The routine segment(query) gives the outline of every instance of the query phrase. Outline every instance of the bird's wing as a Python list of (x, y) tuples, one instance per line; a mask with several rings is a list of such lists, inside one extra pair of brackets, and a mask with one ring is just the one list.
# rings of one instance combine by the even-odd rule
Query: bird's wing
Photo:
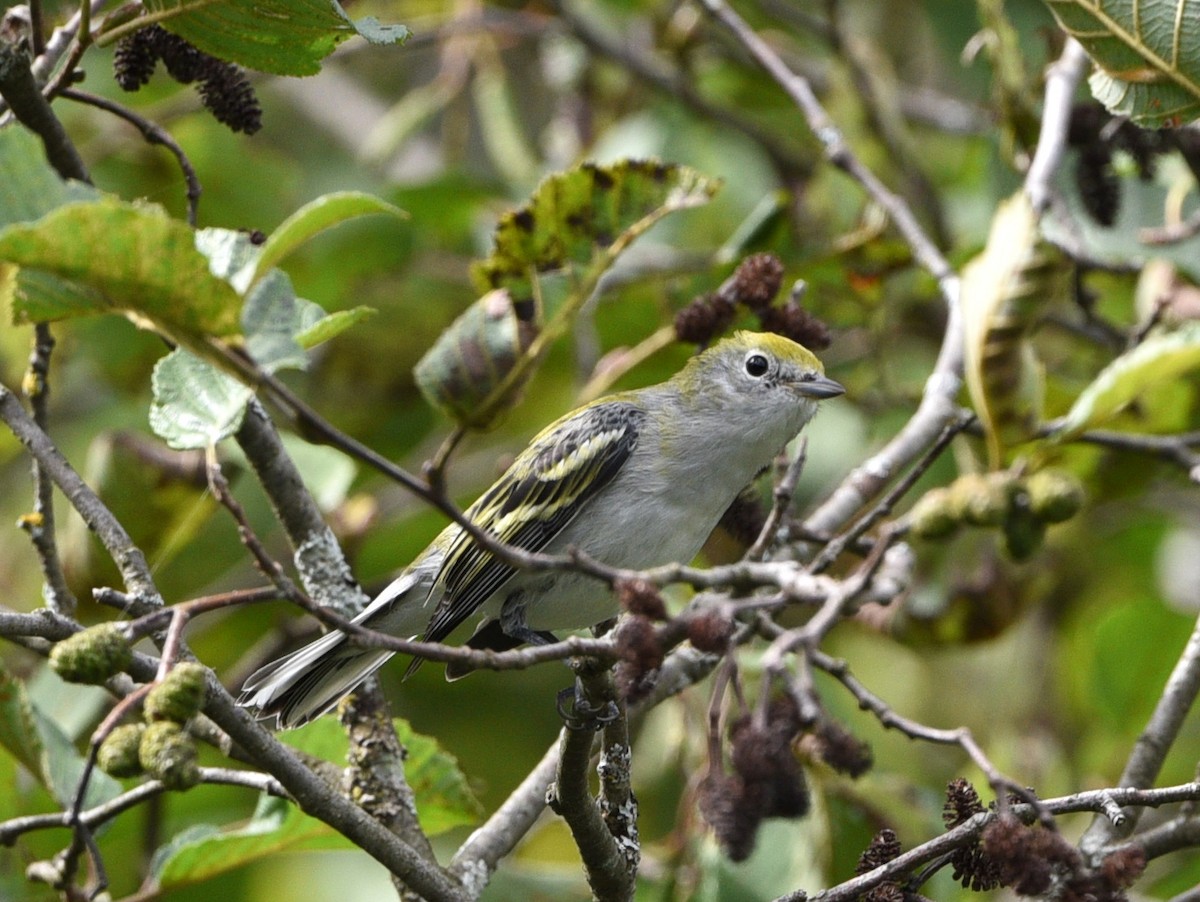
[[(466, 516), (507, 544), (533, 553), (541, 550), (583, 510), (589, 500), (613, 480), (635, 448), (646, 416), (643, 409), (626, 401), (603, 402), (557, 422), (539, 434), (499, 481), (466, 511)], [(439, 578), (445, 590), (424, 637), (429, 641), (441, 641), (514, 576), (516, 569), (479, 544), (467, 531), (462, 530), (449, 548)]]

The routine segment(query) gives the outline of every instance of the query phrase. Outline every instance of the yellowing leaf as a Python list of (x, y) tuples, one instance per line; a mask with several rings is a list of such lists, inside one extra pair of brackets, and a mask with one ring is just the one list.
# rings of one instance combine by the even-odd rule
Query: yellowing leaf
[[(60, 310), (63, 314), (76, 315), (121, 312), (143, 325), (147, 323), (177, 341), (184, 342), (202, 335), (229, 336), (238, 333), (241, 299), (230, 284), (212, 273), (207, 258), (197, 250), (194, 230), (151, 205), (134, 205), (107, 196), (96, 201), (63, 205), (34, 222), (12, 224), (0, 232), (0, 261), (47, 274), (83, 287), (86, 291), (75, 297), (75, 303)], [(13, 317), (18, 323), (43, 319), (46, 310), (25, 305), (20, 294), (13, 300)]]
[[(646, 160), (624, 160), (605, 166), (588, 163), (544, 179), (525, 206), (502, 217), (496, 228), (493, 254), (475, 265), (473, 274), (484, 298), (448, 330), (456, 333), (434, 347), (417, 366), (423, 392), (465, 426), (483, 427), (514, 403), (518, 391), (553, 341), (562, 336), (605, 272), (632, 242), (669, 213), (707, 203), (720, 184), (687, 167)], [(550, 321), (543, 326), (537, 275), (558, 270), (565, 272), (570, 290)], [(513, 320), (524, 330), (508, 329), (497, 318), (477, 317), (480, 307), (501, 296), (511, 303)], [(480, 319), (491, 335), (480, 341)], [(523, 353), (511, 356), (506, 348), (518, 346)]]
[(643, 160), (623, 160), (609, 166), (586, 163), (570, 171), (549, 176), (538, 187), (527, 205), (502, 217), (495, 230), (495, 248), (489, 257), (475, 265), (474, 274), (481, 293), (496, 288), (509, 288), (516, 305), (533, 298), (532, 274), (570, 267), (583, 267), (595, 262), (603, 250), (615, 244), (626, 245), (668, 213), (708, 202), (720, 184), (688, 167)]
[(1152, 335), (1136, 347), (1117, 358), (1104, 369), (1080, 395), (1060, 425), (1056, 438), (1067, 439), (1101, 423), (1152, 386), (1170, 381), (1200, 367), (1200, 322), (1193, 321), (1177, 331)]
[(995, 216), (985, 250), (964, 268), (962, 288), (967, 381), (972, 400), (984, 427), (992, 466), (1001, 466), (1006, 447), (1029, 437), (1042, 414), (1043, 374), (1027, 338), (1038, 313), (1063, 291), (1063, 269), (1055, 253), (1039, 239), (1037, 220), (1027, 196), (1022, 191), (1001, 204)]

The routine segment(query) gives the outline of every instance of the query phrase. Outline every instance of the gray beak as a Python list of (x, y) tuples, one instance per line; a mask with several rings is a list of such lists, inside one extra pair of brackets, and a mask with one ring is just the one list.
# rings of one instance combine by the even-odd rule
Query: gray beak
[(838, 382), (822, 375), (810, 380), (797, 383), (794, 388), (800, 395), (820, 400), (835, 397), (845, 393), (845, 387)]

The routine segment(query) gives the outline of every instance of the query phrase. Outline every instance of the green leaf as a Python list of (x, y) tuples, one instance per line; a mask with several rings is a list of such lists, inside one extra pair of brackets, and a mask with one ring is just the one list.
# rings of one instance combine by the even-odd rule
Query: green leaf
[(520, 320), (507, 290), (496, 289), (481, 297), (448, 326), (413, 368), (414, 378), (423, 396), (434, 406), (461, 423), (485, 427), (493, 414), (487, 403), (500, 386), (509, 387), (508, 378), (533, 340), (535, 329), (532, 323)]
[[(36, 220), (62, 205), (99, 198), (101, 194), (92, 186), (76, 181), (64, 182), (48, 164), (40, 141), (27, 129), (16, 127), (0, 129), (0, 184), (6, 187), (0, 194), (0, 227), (16, 223)], [(17, 325), (35, 321), (54, 320), (89, 312), (104, 303), (96, 292), (47, 273), (0, 263), (0, 308), (4, 311), (3, 320)]]
[[(91, 306), (71, 305), (64, 309), (73, 314), (120, 312), (139, 323), (147, 323), (182, 344), (200, 340), (203, 335), (226, 336), (236, 334), (241, 300), (229, 283), (213, 274), (205, 257), (197, 249), (193, 230), (153, 206), (129, 204), (109, 197), (95, 201), (62, 205), (35, 222), (12, 224), (0, 231), (0, 261), (50, 274), (88, 288)], [(44, 307), (25, 307), (20, 297), (13, 298), (14, 321), (31, 322), (45, 312)]]
[(64, 204), (98, 198), (101, 194), (93, 187), (82, 182), (64, 181), (47, 163), (41, 142), (29, 130), (19, 127), (0, 128), (0, 183), (6, 187), (0, 194), (0, 226), (37, 219)]
[[(227, 438), (240, 428), (246, 405), (254, 393), (252, 389), (214, 364), (184, 349), (177, 349), (156, 365), (152, 378), (153, 400), (150, 412), (150, 425), (155, 432), (176, 449), (203, 448)], [(324, 310), (314, 303), (295, 296), (289, 277), (279, 269), (271, 269), (266, 276), (251, 289), (242, 312), (242, 322), (247, 352), (263, 371), (274, 372), (284, 367), (305, 368), (307, 356), (295, 337), (324, 318)], [(237, 263), (238, 254), (221, 259), (240, 274), (247, 271)]]
[(149, 414), (150, 427), (173, 448), (181, 450), (204, 448), (217, 443), (237, 431), (242, 422), (246, 405), (254, 392), (238, 380), (184, 349), (178, 348), (157, 362), (152, 373), (153, 400)]
[(1046, 305), (1064, 293), (1066, 272), (1057, 254), (1040, 240), (1036, 216), (1025, 193), (1021, 191), (998, 207), (984, 251), (964, 268), (962, 288), (967, 380), (971, 397), (986, 432), (992, 466), (1001, 466), (1006, 447), (1029, 437), (1042, 414), (1043, 373), (1027, 337)]
[(1128, 116), (1141, 126), (1152, 127), (1180, 124), (1200, 116), (1200, 42), (1195, 41), (1195, 11), (1183, 0), (1045, 0), (1064, 30), (1078, 39), (1101, 70), (1091, 81), (1092, 93), (1114, 113)]
[[(605, 166), (588, 163), (544, 179), (525, 206), (502, 216), (495, 230), (493, 254), (473, 266), (473, 275), (484, 296), (447, 331), (459, 332), (438, 343), (417, 365), (423, 393), (464, 426), (483, 427), (514, 403), (519, 390), (554, 340), (564, 335), (601, 278), (619, 256), (636, 239), (669, 213), (707, 203), (721, 184), (688, 167), (643, 160), (624, 160)], [(537, 274), (562, 269), (570, 290), (550, 322), (543, 327)], [(474, 327), (479, 323), (494, 331), (499, 344), (516, 348), (521, 354), (497, 354), (490, 348), (473, 367), (474, 347), (493, 344)], [(497, 318), (485, 314), (497, 297), (504, 297), (520, 330), (506, 328)], [(455, 356), (465, 363), (461, 369), (454, 364)], [(456, 393), (459, 384), (467, 386), (466, 392)]]
[[(32, 701), (23, 683), (15, 679), (4, 670), (0, 668), (0, 744), (44, 787), (49, 790), (59, 804), (65, 807), (73, 801), (85, 763), (72, 742), (54, 722)], [(116, 797), (121, 791), (121, 785), (106, 774), (93, 770), (85, 797), (85, 806), (95, 806)]]
[(533, 299), (532, 274), (566, 268), (581, 269), (607, 258), (603, 251), (616, 244), (620, 250), (670, 212), (707, 203), (721, 184), (688, 167), (643, 160), (623, 160), (608, 167), (587, 163), (569, 171), (550, 176), (539, 185), (528, 204), (503, 216), (495, 229), (493, 254), (473, 267), (473, 274), (482, 294), (494, 288), (508, 288), (516, 304)]
[(280, 75), (303, 76), (319, 73), (321, 61), (348, 37), (358, 35), (375, 44), (403, 43), (410, 34), (403, 25), (382, 25), (373, 16), (354, 22), (336, 0), (261, 0), (252, 4), (231, 0), (146, 0), (145, 5), (148, 12), (171, 13), (160, 20), (162, 25), (210, 55), (260, 71)]
[(240, 295), (244, 295), (254, 279), (264, 246), (256, 242), (248, 232), (218, 228), (206, 228), (195, 232), (195, 243), (198, 250), (207, 258), (209, 267), (213, 274), (229, 282)]
[(348, 842), (323, 822), (306, 815), (290, 802), (263, 794), (249, 823), (235, 830), (223, 831), (211, 825), (198, 825), (179, 835), (156, 853), (151, 873), (161, 891), (199, 882), (259, 859), (287, 850), (346, 847)]
[(1087, 81), (1094, 97), (1114, 114), (1126, 117), (1139, 126), (1150, 129), (1177, 126), (1191, 121), (1200, 116), (1200, 102), (1190, 89), (1174, 83), (1159, 83), (1145, 84), (1119, 79), (1102, 70), (1096, 70)]
[[(348, 848), (350, 843), (324, 823), (303, 813), (291, 802), (263, 795), (250, 822), (239, 829), (218, 831), (207, 825), (182, 834), (157, 853), (151, 870), (160, 890), (197, 882), (279, 852), (303, 849)], [(397, 733), (408, 750), (404, 771), (415, 796), (420, 826), (428, 833), (434, 835), (456, 826), (475, 823), (481, 811), (453, 757), (440, 748), (435, 739), (413, 733), (405, 721), (396, 720)], [(280, 740), (311, 755), (328, 760), (344, 760), (349, 742), (334, 718), (322, 718), (298, 730), (281, 735)]]
[(406, 776), (415, 796), (420, 826), (427, 834), (436, 835), (458, 826), (470, 825), (477, 822), (482, 812), (480, 804), (471, 791), (466, 778), (459, 768), (456, 758), (444, 750), (434, 738), (413, 732), (407, 721), (396, 719), (395, 724), (400, 741), (406, 746), (408, 754), (405, 763)]
[(407, 217), (407, 213), (395, 206), (373, 195), (359, 192), (342, 192), (324, 195), (306, 204), (290, 216), (274, 230), (262, 247), (254, 278), (256, 280), (299, 246), (321, 232), (352, 219), (369, 215), (386, 214), (398, 217)]
[(1176, 379), (1200, 367), (1200, 322), (1193, 321), (1174, 332), (1154, 334), (1107, 366), (1078, 397), (1055, 435), (1056, 440), (1068, 439), (1103, 422), (1152, 386)]
[[(45, 766), (43, 778), (56, 799), (64, 808), (72, 804), (85, 768), (85, 760), (55, 722), (43, 715), (36, 704), (33, 709), (38, 733), (45, 751)], [(84, 797), (84, 807), (90, 807), (101, 804), (114, 798), (121, 793), (121, 786), (116, 780), (103, 772), (93, 768)]]
[(246, 299), (242, 315), (242, 324), (246, 339), (246, 349), (262, 369), (272, 372), (284, 367), (304, 368), (307, 362), (304, 351), (294, 337), (301, 329), (302, 308), (315, 307), (323, 314), (319, 306), (297, 298), (287, 275), (278, 269), (272, 269), (252, 290)]
[(0, 262), (0, 301), (7, 310), (5, 320), (14, 325), (25, 325), (37, 322), (48, 322), (79, 316), (90, 315), (109, 308), (101, 292), (42, 271), (24, 268)]
[(289, 458), (291, 458), (307, 489), (322, 511), (331, 512), (344, 502), (355, 477), (357, 469), (354, 461), (344, 453), (329, 446), (313, 444), (289, 433), (282, 433), (282, 441)]
[(22, 683), (0, 668), (0, 744), (35, 777), (41, 778), (44, 772), (44, 760), (45, 752), (35, 725), (35, 718), (31, 702)]
[(295, 336), (295, 340), (303, 348), (307, 350), (333, 338), (355, 325), (374, 316), (377, 312), (375, 308), (363, 306), (327, 314), (315, 303), (309, 310), (316, 309), (322, 314)]
[[(477, 822), (481, 809), (454, 757), (443, 749), (434, 738), (415, 733), (406, 721), (396, 718), (394, 723), (398, 737), (406, 747), (405, 774), (415, 797), (420, 825), (428, 834), (436, 834), (452, 828)], [(348, 747), (346, 735), (333, 718), (322, 718), (302, 728), (282, 735), (282, 740), (300, 750), (326, 760), (344, 760)]]

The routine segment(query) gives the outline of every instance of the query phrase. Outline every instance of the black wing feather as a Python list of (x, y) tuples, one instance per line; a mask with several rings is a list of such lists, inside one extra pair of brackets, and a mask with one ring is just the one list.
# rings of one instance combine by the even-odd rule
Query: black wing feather
[[(467, 516), (508, 544), (531, 552), (540, 551), (583, 510), (589, 500), (612, 481), (635, 449), (646, 415), (643, 409), (622, 400), (598, 404), (555, 425), (543, 432), (500, 480), (466, 512)], [(441, 641), (514, 576), (516, 569), (487, 550), (463, 530), (448, 551), (439, 578), (446, 589), (424, 636), (427, 641)], [(519, 520), (512, 514), (522, 508), (538, 512), (535, 517)]]

